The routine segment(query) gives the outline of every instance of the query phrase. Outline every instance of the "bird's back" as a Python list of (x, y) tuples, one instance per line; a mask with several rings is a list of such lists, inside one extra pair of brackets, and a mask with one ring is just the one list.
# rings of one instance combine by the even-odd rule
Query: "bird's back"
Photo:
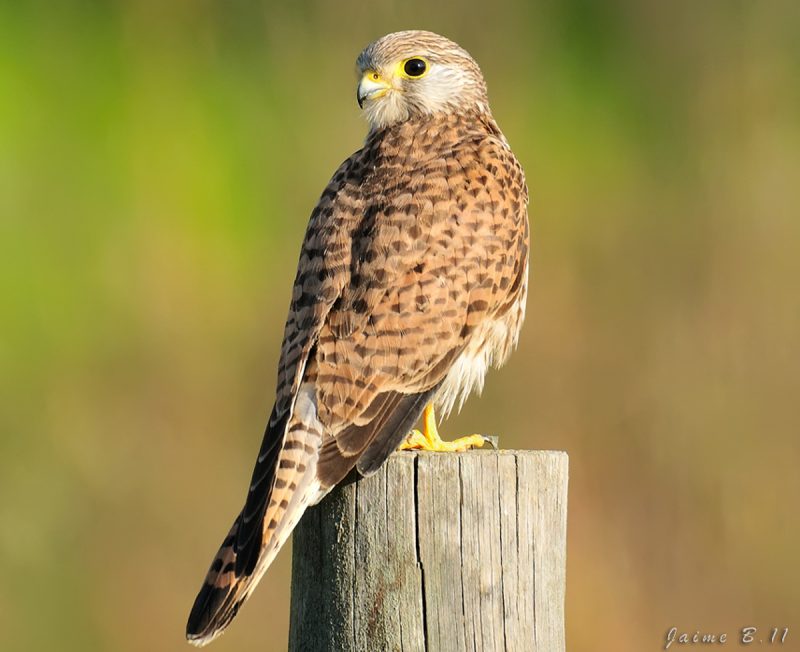
[(355, 467), (364, 475), (374, 471), (396, 449), (425, 406), (436, 397), (448, 409), (481, 383), (488, 363), (501, 362), (516, 339), (524, 308), (528, 248), (527, 193), (521, 169), (490, 115), (450, 114), (424, 120), (411, 120), (370, 133), (364, 147), (339, 166), (311, 216), (301, 252), (282, 347), (275, 404), (243, 508), (215, 558), (190, 616), (186, 635), (197, 644), (209, 643), (231, 621), (305, 510)]

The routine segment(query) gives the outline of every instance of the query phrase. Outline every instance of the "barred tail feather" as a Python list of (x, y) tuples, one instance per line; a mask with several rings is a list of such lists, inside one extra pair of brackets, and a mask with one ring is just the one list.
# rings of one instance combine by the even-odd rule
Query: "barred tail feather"
[(202, 587), (196, 598), (187, 623), (186, 637), (193, 645), (204, 646), (219, 636), (233, 619), (275, 557), (308, 506), (318, 501), (328, 491), (321, 488), (316, 476), (317, 462), (322, 435), (313, 404), (301, 390), (291, 420), (281, 419), (268, 427), (254, 471), (246, 503), (213, 561)]
[[(201, 589), (196, 598), (187, 623), (186, 636), (190, 643), (198, 647), (204, 646), (220, 636), (237, 614), (241, 606), (248, 598), (288, 537), (306, 508), (314, 502), (318, 493), (314, 490), (305, 493), (303, 500), (296, 502), (294, 508), (285, 512), (280, 524), (276, 527), (263, 547), (255, 568), (252, 574), (237, 575), (235, 568), (236, 563), (235, 540), (229, 535), (218, 552)], [(237, 517), (232, 533), (236, 530), (239, 521)]]
[(238, 608), (234, 605), (241, 603), (239, 598), (243, 584), (235, 574), (236, 553), (234, 548), (241, 515), (236, 519), (228, 535), (223, 542), (209, 570), (202, 587), (196, 598), (189, 616), (186, 632), (187, 639), (194, 645), (201, 646), (210, 642), (219, 635), (235, 616)]

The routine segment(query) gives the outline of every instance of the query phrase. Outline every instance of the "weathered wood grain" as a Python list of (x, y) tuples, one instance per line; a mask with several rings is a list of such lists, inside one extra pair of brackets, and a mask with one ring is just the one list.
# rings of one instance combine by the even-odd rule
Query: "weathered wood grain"
[(506, 651), (563, 652), (568, 458), (565, 453), (532, 451), (471, 451), (459, 454), (395, 453), (375, 475), (336, 488), (326, 499), (306, 513), (294, 533), (289, 649), (294, 652), (432, 651)]

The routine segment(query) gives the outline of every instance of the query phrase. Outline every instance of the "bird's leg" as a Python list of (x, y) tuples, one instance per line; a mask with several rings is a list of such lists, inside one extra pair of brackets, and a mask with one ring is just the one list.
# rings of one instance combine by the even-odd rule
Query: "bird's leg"
[(401, 446), (399, 450), (421, 450), (441, 452), (459, 452), (482, 446), (487, 442), (496, 448), (496, 439), (479, 434), (475, 434), (459, 438), (453, 441), (442, 441), (438, 431), (433, 404), (428, 404), (424, 409), (422, 431), (416, 429), (411, 432)]

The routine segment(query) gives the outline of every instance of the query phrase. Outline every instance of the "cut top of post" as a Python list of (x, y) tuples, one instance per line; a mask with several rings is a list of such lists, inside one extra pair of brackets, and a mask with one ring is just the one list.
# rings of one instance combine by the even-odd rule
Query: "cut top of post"
[(453, 453), (397, 452), (372, 476), (336, 488), (329, 497), (306, 514), (295, 533), (290, 644), (291, 650), (527, 650), (549, 652), (564, 650), (564, 612), (568, 457), (559, 451), (498, 451)]

